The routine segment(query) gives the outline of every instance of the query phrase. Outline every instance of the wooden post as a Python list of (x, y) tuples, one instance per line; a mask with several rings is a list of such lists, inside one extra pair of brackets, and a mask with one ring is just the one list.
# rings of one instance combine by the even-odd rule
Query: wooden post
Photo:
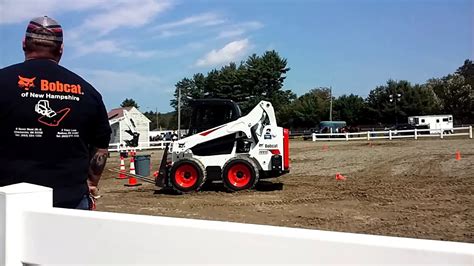
[(469, 138), (472, 139), (473, 137), (473, 130), (472, 126), (469, 126)]
[(370, 140), (370, 131), (367, 131), (367, 140)]
[(441, 129), (440, 132), (440, 138), (443, 139), (444, 138), (443, 133), (444, 135), (443, 129)]
[(345, 134), (346, 141), (349, 141), (349, 136), (347, 131)]
[(389, 140), (392, 140), (392, 132), (393, 131), (389, 130)]
[(418, 138), (417, 134), (417, 130), (415, 127), (414, 132), (414, 137), (416, 141)]

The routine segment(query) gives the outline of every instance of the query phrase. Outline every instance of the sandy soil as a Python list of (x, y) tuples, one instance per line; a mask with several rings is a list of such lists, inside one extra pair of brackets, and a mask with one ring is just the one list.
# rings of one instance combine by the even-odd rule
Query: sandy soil
[[(130, 188), (123, 186), (127, 181), (116, 179), (117, 174), (106, 171), (101, 182), (101, 197), (97, 210), (104, 211), (240, 222), (382, 235), (469, 242), (474, 243), (474, 140), (460, 139), (426, 139), (422, 140), (331, 142), (292, 141), (290, 154), (291, 160), (291, 173), (279, 178), (260, 182), (254, 190), (235, 193), (226, 193), (221, 184), (212, 184), (200, 192), (186, 195), (173, 195), (158, 189), (151, 184)], [(162, 152), (154, 150), (151, 154), (153, 171), (157, 169)], [(120, 159), (113, 153), (106, 167), (118, 169)], [(339, 182), (335, 178), (336, 171), (342, 173), (347, 179)], [(454, 160), (457, 148), (461, 153), (462, 160)]]

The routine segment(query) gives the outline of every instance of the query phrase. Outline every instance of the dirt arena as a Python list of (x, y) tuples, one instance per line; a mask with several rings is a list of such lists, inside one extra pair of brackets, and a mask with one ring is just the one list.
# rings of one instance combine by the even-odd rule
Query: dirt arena
[[(125, 181), (116, 179), (117, 174), (106, 171), (101, 182), (101, 197), (97, 209), (103, 211), (239, 222), (382, 235), (468, 242), (474, 243), (474, 140), (465, 138), (453, 139), (426, 139), (422, 140), (331, 142), (291, 141), (291, 173), (280, 178), (261, 182), (254, 190), (235, 193), (226, 193), (221, 184), (215, 184), (198, 193), (183, 195), (174, 195), (158, 190), (151, 184), (130, 188), (124, 186)], [(157, 168), (162, 152), (154, 150), (151, 154), (153, 171)], [(106, 167), (118, 169), (119, 159), (116, 154), (112, 154)], [(347, 179), (339, 182), (335, 178), (336, 171), (342, 173)], [(457, 148), (461, 153), (461, 160), (454, 160)]]

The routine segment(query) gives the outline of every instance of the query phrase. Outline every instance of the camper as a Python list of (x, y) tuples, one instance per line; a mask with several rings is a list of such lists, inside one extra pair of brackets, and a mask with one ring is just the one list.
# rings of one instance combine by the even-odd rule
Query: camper
[(412, 116), (408, 117), (408, 123), (416, 127), (419, 126), (428, 126), (430, 130), (430, 134), (440, 133), (440, 130), (443, 130), (443, 133), (453, 133), (453, 115), (426, 115), (424, 116)]

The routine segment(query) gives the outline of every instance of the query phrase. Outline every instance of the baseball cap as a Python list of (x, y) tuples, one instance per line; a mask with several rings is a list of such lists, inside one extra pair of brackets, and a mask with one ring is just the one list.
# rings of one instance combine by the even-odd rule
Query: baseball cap
[(27, 27), (25, 36), (36, 39), (46, 40), (59, 42), (63, 42), (63, 33), (62, 28), (57, 21), (47, 16), (42, 16), (44, 17), (39, 17), (32, 19), (29, 23)]

